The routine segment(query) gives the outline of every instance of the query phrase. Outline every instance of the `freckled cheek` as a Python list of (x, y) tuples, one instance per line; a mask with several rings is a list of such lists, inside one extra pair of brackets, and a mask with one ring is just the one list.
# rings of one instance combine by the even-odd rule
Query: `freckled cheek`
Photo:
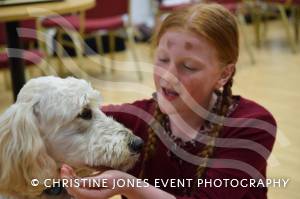
[(200, 79), (196, 79), (192, 80), (193, 79), (190, 79), (186, 80), (182, 80), (182, 85), (184, 88), (188, 93), (184, 92), (182, 93), (187, 94), (188, 94), (194, 98), (195, 99), (196, 99), (202, 96), (205, 92), (207, 90), (205, 82)]
[(189, 95), (193, 96), (198, 93), (201, 92), (202, 89), (200, 85), (198, 84), (193, 84), (190, 82), (187, 84), (183, 84), (183, 85), (185, 89), (188, 93), (184, 93), (186, 94), (190, 94)]

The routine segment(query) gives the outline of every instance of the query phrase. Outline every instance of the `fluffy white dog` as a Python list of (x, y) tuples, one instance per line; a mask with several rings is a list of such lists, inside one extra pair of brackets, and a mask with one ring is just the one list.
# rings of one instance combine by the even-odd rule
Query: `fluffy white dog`
[(80, 80), (73, 78), (62, 79), (57, 77), (40, 77), (29, 81), (22, 89), (18, 96), (17, 102), (10, 107), (6, 111), (0, 118), (0, 194), (11, 196), (18, 198), (63, 198), (68, 197), (65, 192), (61, 192), (54, 189), (48, 189), (41, 183), (38, 186), (31, 186), (31, 179), (38, 179), (42, 183), (47, 179), (60, 179), (59, 172), (62, 163), (66, 163), (78, 170), (85, 170), (88, 168), (98, 169), (106, 167), (123, 170), (127, 170), (134, 164), (138, 157), (143, 143), (141, 139), (133, 135), (129, 130), (106, 115), (99, 109), (100, 105), (100, 96), (99, 92), (95, 90), (84, 80)]

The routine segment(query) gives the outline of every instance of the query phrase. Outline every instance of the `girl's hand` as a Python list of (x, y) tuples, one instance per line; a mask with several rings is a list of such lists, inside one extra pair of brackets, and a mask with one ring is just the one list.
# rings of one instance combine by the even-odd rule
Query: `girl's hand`
[[(126, 173), (120, 171), (114, 170), (109, 170), (104, 172), (99, 175), (91, 177), (89, 177), (81, 179), (80, 187), (69, 187), (68, 186), (67, 191), (69, 194), (77, 199), (106, 199), (115, 195), (121, 194), (126, 191), (125, 188), (121, 188), (114, 185), (114, 180), (121, 179), (125, 179), (134, 178), (134, 177)], [(69, 166), (64, 164), (61, 169), (61, 178), (70, 180), (78, 178), (75, 173), (73, 169)], [(89, 185), (88, 181), (89, 182), (93, 182), (93, 180), (97, 182), (106, 182), (102, 184), (105, 187), (88, 187)], [(85, 181), (85, 183), (82, 182)]]
[[(67, 190), (70, 195), (77, 199), (106, 199), (111, 197), (115, 195), (123, 195), (130, 199), (151, 199), (155, 198), (166, 199), (175, 199), (175, 197), (170, 194), (152, 186), (148, 184), (148, 186), (138, 188), (134, 187), (119, 187), (114, 185), (114, 181), (121, 179), (127, 180), (125, 179), (137, 180), (135, 177), (123, 172), (115, 170), (108, 170), (97, 176), (85, 178), (81, 179), (80, 187), (68, 187)], [(63, 165), (61, 169), (61, 178), (71, 180), (78, 178), (74, 171), (71, 167), (67, 165)], [(86, 183), (81, 183), (85, 180), (90, 180), (90, 181), (94, 180), (98, 181), (102, 179), (108, 180), (106, 184), (99, 188), (87, 187), (90, 184)]]

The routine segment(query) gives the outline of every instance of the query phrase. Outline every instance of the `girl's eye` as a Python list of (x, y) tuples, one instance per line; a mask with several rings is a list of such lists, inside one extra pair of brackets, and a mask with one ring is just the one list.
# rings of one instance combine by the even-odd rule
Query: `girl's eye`
[(187, 64), (182, 64), (183, 68), (184, 68), (190, 71), (195, 71), (196, 69), (191, 66)]
[(169, 62), (169, 59), (165, 58), (159, 58), (158, 61), (162, 63), (166, 63)]

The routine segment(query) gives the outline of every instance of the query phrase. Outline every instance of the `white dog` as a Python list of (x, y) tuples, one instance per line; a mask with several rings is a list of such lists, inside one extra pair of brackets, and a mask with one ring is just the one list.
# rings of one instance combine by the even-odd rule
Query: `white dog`
[(37, 186), (31, 186), (31, 179), (37, 179), (42, 183), (47, 179), (60, 179), (59, 172), (62, 163), (66, 163), (78, 170), (84, 170), (87, 168), (99, 169), (103, 167), (126, 170), (133, 166), (138, 157), (143, 143), (141, 139), (133, 135), (129, 130), (106, 115), (99, 109), (100, 105), (100, 94), (95, 90), (84, 80), (80, 80), (73, 78), (62, 79), (57, 77), (40, 77), (29, 81), (21, 90), (18, 96), (17, 102), (10, 107), (6, 111), (0, 118), (0, 194), (20, 198), (48, 198), (52, 197), (63, 198), (67, 197), (65, 191), (60, 194), (60, 191), (48, 189), (41, 183)]

